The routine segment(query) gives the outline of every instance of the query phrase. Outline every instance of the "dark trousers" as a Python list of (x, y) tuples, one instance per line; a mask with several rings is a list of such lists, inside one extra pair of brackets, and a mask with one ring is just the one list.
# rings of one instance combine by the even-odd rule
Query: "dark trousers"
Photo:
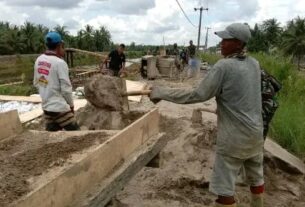
[(44, 115), (46, 120), (46, 130), (49, 131), (53, 131), (51, 132), (58, 131), (63, 130), (63, 129), (67, 131), (76, 131), (80, 130), (80, 128), (75, 119), (74, 115), (71, 111), (67, 112), (52, 112), (44, 111)]
[(113, 76), (118, 77), (119, 77), (119, 74), (120, 70), (117, 70), (111, 69), (112, 73), (113, 71)]

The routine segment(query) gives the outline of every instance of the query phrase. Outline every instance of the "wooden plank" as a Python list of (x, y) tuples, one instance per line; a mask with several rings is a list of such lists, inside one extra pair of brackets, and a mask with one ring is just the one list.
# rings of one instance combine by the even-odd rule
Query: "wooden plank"
[(279, 145), (270, 139), (268, 137), (265, 142), (264, 148), (267, 152), (271, 153), (271, 155), (285, 163), (292, 171), (297, 172), (303, 174), (305, 174), (305, 164), (298, 158), (290, 153)]
[[(49, 137), (68, 137), (79, 136), (83, 136), (91, 134), (104, 133), (112, 136), (120, 132), (120, 130), (83, 130), (81, 131), (63, 131), (51, 132), (51, 136)], [(38, 134), (42, 132), (43, 131), (32, 130), (28, 130), (34, 134)]]
[(78, 77), (84, 76), (82, 77), (86, 76), (90, 76), (96, 74), (100, 72), (99, 70), (93, 70), (89, 71), (83, 72), (75, 75)]
[[(160, 134), (151, 138), (150, 138), (144, 146), (132, 154), (124, 163), (121, 167), (120, 167), (113, 173), (103, 182), (95, 186), (97, 186), (94, 192), (88, 192), (82, 196), (78, 202), (77, 200), (73, 206), (84, 207), (102, 207), (106, 206), (117, 193), (120, 192), (129, 181), (145, 166), (163, 149), (167, 142), (167, 138), (164, 134)], [(90, 194), (90, 197), (86, 196)]]
[[(129, 91), (138, 91), (143, 90), (145, 89), (147, 85), (146, 83), (142, 83), (142, 82), (126, 80), (127, 93)], [(140, 102), (141, 102), (141, 100), (143, 96), (129, 96), (128, 99), (129, 101)]]
[(0, 101), (17, 101), (26, 102), (37, 103), (41, 103), (42, 100), (41, 100), (40, 96), (12, 96), (4, 95), (0, 95)]
[(159, 133), (159, 114), (157, 109), (156, 109), (148, 113), (101, 145), (86, 157), (72, 166), (60, 175), (52, 180), (46, 185), (38, 189), (19, 201), (13, 206), (20, 207), (32, 207), (36, 206), (53, 207), (60, 207), (69, 206), (82, 195), (82, 193), (89, 191), (95, 184), (100, 183), (113, 172), (113, 170), (117, 167), (148, 140)]
[[(35, 119), (43, 115), (43, 111), (40, 106), (39, 108), (33, 110), (29, 112), (21, 114), (20, 117), (21, 123), (26, 123)], [(87, 104), (87, 100), (85, 99), (77, 99), (75, 100), (74, 101), (75, 111), (83, 107)]]
[(69, 51), (76, 52), (89, 55), (102, 58), (103, 59), (104, 59), (108, 57), (105, 55), (103, 55), (99, 53), (87, 51), (73, 48), (66, 48), (66, 51)]
[(26, 123), (35, 119), (41, 116), (42, 116), (43, 112), (43, 109), (42, 111), (41, 107), (38, 108), (33, 110), (19, 115), (21, 122), (22, 123)]
[(23, 131), (22, 127), (18, 114), (17, 110), (12, 110), (14, 111), (3, 112), (5, 113), (0, 113), (0, 127), (1, 131), (0, 136), (0, 140), (4, 139), (22, 132)]

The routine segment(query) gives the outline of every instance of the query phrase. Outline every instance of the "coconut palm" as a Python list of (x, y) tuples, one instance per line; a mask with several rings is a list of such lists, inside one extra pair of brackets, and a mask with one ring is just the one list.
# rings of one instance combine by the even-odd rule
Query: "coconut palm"
[(305, 54), (305, 19), (303, 19), (299, 17), (297, 17), (297, 18), (289, 22), (287, 26), (287, 30), (285, 32), (283, 36), (283, 41), (282, 45), (284, 53), (287, 55), (291, 55), (295, 58), (297, 59), (298, 70), (299, 69), (300, 71), (300, 67), (301, 61)]
[(280, 24), (277, 20), (273, 18), (274, 19), (269, 19), (264, 21), (262, 25), (262, 30), (268, 43), (269, 43), (269, 48), (278, 46), (282, 32), (282, 27), (281, 29)]
[(25, 52), (28, 53), (38, 52), (37, 50), (39, 42), (39, 37), (37, 29), (34, 24), (29, 22), (25, 22), (23, 26), (21, 28), (22, 35), (24, 40), (25, 48)]
[(69, 36), (69, 31), (67, 31), (67, 27), (66, 26), (62, 26), (58, 25), (54, 28), (54, 31), (58, 32), (62, 37), (64, 39)]

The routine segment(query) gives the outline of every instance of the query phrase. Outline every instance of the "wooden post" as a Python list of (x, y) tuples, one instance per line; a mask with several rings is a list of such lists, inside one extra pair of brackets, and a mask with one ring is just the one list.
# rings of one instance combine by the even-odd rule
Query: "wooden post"
[(70, 63), (71, 61), (71, 66), (73, 69), (74, 65), (74, 52), (71, 52), (71, 56), (70, 56), (71, 58)]

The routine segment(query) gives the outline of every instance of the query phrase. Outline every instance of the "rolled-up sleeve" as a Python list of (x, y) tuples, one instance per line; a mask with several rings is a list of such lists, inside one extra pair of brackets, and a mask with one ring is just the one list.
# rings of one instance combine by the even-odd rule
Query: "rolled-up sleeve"
[(202, 102), (209, 100), (211, 98), (220, 94), (225, 73), (224, 69), (216, 64), (207, 75), (201, 82), (197, 88), (193, 89), (174, 89), (159, 87), (154, 87), (150, 96), (151, 100), (164, 100), (180, 104), (188, 104)]

